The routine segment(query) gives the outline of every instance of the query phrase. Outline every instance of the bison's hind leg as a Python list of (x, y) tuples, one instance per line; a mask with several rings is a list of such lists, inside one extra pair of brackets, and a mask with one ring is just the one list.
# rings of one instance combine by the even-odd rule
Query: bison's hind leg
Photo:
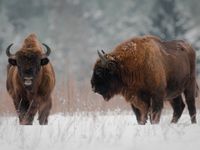
[(47, 101), (42, 101), (42, 103), (40, 105), (39, 110), (39, 114), (38, 118), (40, 126), (41, 125), (47, 125), (48, 123), (48, 117), (50, 113), (50, 110), (52, 106), (51, 98), (47, 99)]
[(191, 121), (192, 123), (196, 123), (196, 108), (195, 104), (196, 90), (195, 92), (196, 88), (196, 84), (195, 80), (190, 84), (189, 85), (184, 92), (185, 97), (188, 108), (189, 113), (190, 115)]
[(182, 114), (183, 111), (185, 107), (185, 104), (184, 103), (181, 95), (179, 95), (179, 96), (175, 98), (172, 100), (170, 100), (170, 103), (173, 109), (173, 117), (171, 121), (171, 123), (177, 123)]
[(151, 101), (151, 105), (150, 116), (150, 120), (151, 124), (158, 124), (160, 122), (160, 118), (163, 107), (163, 96), (162, 92), (158, 92), (158, 93), (157, 95), (153, 95)]

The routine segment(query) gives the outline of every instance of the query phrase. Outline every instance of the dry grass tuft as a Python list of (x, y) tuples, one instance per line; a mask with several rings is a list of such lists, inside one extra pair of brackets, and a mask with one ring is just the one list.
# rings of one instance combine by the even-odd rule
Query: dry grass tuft
[[(64, 114), (73, 114), (79, 112), (100, 112), (105, 113), (109, 111), (115, 111), (119, 112), (124, 111), (131, 110), (131, 108), (129, 104), (125, 101), (123, 97), (119, 96), (117, 96), (112, 99), (108, 102), (104, 101), (102, 97), (103, 96), (93, 93), (91, 89), (89, 80), (79, 84), (73, 78), (69, 78), (67, 81), (57, 85), (54, 91), (53, 96), (53, 106), (51, 112), (52, 114), (60, 112)], [(14, 107), (12, 100), (7, 93), (5, 83), (5, 81), (1, 81), (0, 84), (0, 115), (16, 115)], [(200, 108), (200, 92), (196, 102), (197, 103), (197, 107)], [(164, 106), (171, 109), (171, 108), (168, 103)]]

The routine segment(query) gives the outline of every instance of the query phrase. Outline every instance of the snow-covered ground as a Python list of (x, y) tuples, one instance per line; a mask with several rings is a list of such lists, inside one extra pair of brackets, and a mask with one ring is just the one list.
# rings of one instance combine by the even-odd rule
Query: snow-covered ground
[(200, 112), (197, 116), (198, 124), (191, 125), (188, 113), (184, 113), (178, 124), (170, 124), (172, 112), (163, 114), (159, 125), (150, 125), (149, 122), (146, 126), (137, 125), (135, 118), (135, 116), (130, 113), (115, 114), (111, 113), (106, 115), (100, 115), (99, 113), (91, 114), (76, 114), (72, 116), (59, 114), (50, 116), (49, 121), (49, 125), (45, 126), (39, 126), (36, 119), (33, 126), (20, 126), (16, 117), (0, 117), (0, 150), (139, 150), (143, 149), (154, 150), (170, 150), (196, 150), (200, 148)]

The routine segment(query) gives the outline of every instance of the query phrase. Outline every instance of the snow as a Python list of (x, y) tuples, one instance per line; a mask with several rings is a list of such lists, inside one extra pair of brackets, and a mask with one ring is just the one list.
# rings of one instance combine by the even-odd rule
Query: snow
[(184, 113), (178, 124), (170, 124), (172, 112), (163, 114), (159, 125), (152, 125), (148, 122), (145, 126), (137, 125), (135, 117), (132, 113), (128, 113), (116, 114), (112, 113), (104, 115), (99, 113), (66, 115), (58, 114), (49, 116), (49, 125), (43, 126), (38, 125), (38, 121), (36, 119), (33, 126), (22, 126), (18, 125), (17, 117), (7, 117), (9, 116), (0, 117), (0, 140), (1, 150), (58, 150), (60, 149), (79, 150), (134, 150), (149, 149), (160, 150), (177, 149), (186, 150), (190, 149), (195, 150), (199, 149), (200, 143), (200, 118), (197, 116), (198, 123), (193, 125), (190, 121), (188, 113)]

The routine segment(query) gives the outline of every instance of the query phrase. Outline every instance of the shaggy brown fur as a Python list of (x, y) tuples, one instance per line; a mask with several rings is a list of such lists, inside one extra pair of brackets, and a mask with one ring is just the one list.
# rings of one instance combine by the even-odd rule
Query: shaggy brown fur
[(180, 93), (184, 93), (188, 107), (192, 123), (196, 123), (195, 91), (196, 89), (196, 78), (195, 74), (196, 72), (195, 63), (196, 59), (195, 52), (189, 44), (181, 40), (167, 41), (162, 41), (158, 38), (154, 36), (146, 36), (142, 37), (138, 37), (130, 39), (118, 45), (111, 53), (107, 54), (102, 53), (94, 66), (94, 70), (91, 82), (93, 90), (103, 96), (105, 100), (108, 100), (118, 93), (125, 97), (126, 101), (130, 102), (139, 124), (145, 124), (149, 113), (150, 113), (150, 120), (152, 124), (159, 123), (161, 111), (163, 107), (163, 100), (167, 99), (171, 99), (171, 104), (174, 110), (172, 122), (176, 123), (180, 117), (184, 108), (184, 104)]
[(11, 55), (9, 58), (9, 63), (7, 69), (7, 89), (9, 94), (12, 98), (15, 106), (15, 108), (19, 117), (20, 124), (32, 124), (35, 115), (38, 110), (39, 115), (38, 119), (40, 124), (48, 124), (48, 118), (52, 105), (52, 101), (51, 94), (54, 88), (55, 84), (55, 76), (53, 68), (48, 58), (44, 54), (43, 50), (35, 34), (30, 34), (24, 41), (24, 43), (21, 49), (17, 51), (15, 55)]

